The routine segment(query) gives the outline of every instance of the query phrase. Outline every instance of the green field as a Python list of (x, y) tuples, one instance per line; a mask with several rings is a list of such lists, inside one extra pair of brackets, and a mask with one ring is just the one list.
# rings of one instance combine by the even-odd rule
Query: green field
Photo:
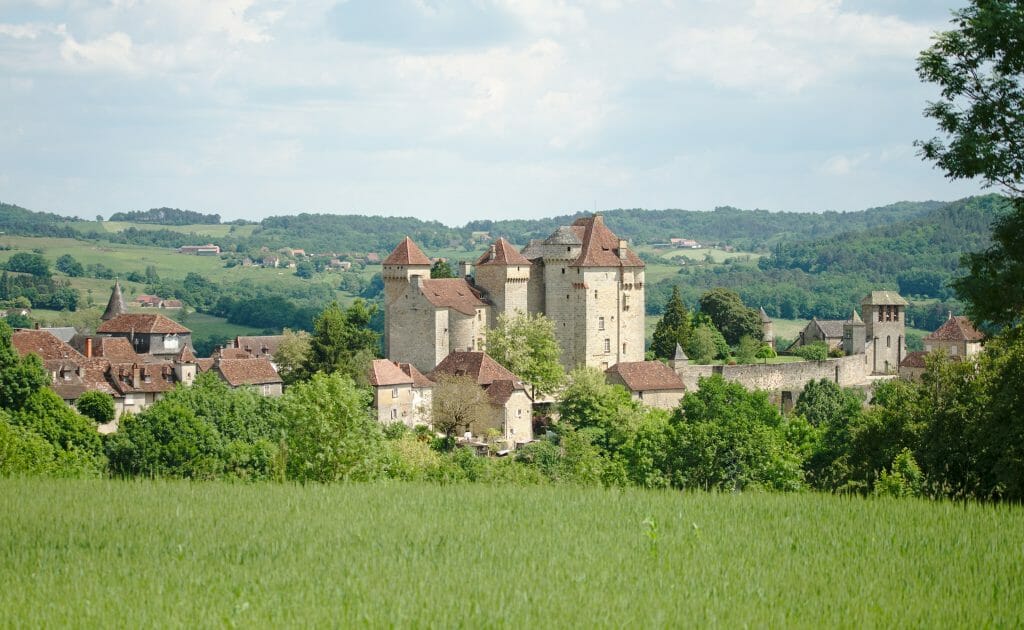
[(441, 486), (393, 484), (317, 486), (217, 483), (26, 480), (0, 480), (0, 581), (0, 627), (328, 626), (333, 627), (666, 627), (670, 626), (867, 627), (1019, 627), (1024, 621), (1024, 511), (1020, 507), (845, 498), (822, 495), (699, 494), (550, 487)]

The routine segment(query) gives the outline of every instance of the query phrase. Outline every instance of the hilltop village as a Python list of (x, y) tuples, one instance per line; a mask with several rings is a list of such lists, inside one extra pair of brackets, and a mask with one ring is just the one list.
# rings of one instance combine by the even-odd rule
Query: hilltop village
[[(458, 278), (430, 278), (433, 262), (411, 238), (405, 237), (381, 263), (384, 288), (383, 358), (371, 362), (366, 379), (374, 391), (374, 412), (381, 424), (400, 422), (410, 427), (432, 424), (432, 391), (444, 376), (468, 376), (485, 392), (491, 410), (488, 420), (469, 427), (462, 439), (474, 443), (495, 442), (511, 450), (534, 439), (534, 419), (542, 408), (548, 413), (557, 396), (536, 396), (522, 380), (487, 354), (487, 336), (503, 316), (542, 315), (550, 320), (565, 373), (583, 365), (603, 372), (608, 383), (624, 387), (634, 399), (654, 408), (671, 409), (704, 378), (716, 375), (752, 390), (766, 390), (783, 410), (790, 409), (807, 383), (827, 379), (842, 387), (871, 388), (875, 382), (897, 377), (920, 378), (926, 352), (907, 353), (905, 335), (905, 300), (893, 291), (871, 291), (847, 320), (811, 320), (788, 350), (820, 341), (831, 351), (828, 359), (783, 363), (702, 365), (691, 362), (680, 347), (669, 362), (644, 360), (645, 262), (595, 214), (554, 230), (549, 236), (518, 248), (504, 238), (495, 239), (477, 261), (458, 263)], [(194, 356), (189, 329), (161, 314), (129, 313), (117, 281), (94, 335), (80, 335), (72, 328), (18, 329), (11, 342), (20, 355), (38, 354), (50, 375), (54, 392), (71, 405), (86, 391), (102, 391), (115, 399), (115, 420), (99, 427), (101, 432), (115, 432), (122, 412), (141, 412), (179, 384), (189, 386), (199, 373), (213, 372), (231, 387), (251, 386), (268, 397), (282, 394), (283, 382), (273, 358), (281, 335), (239, 337), (206, 359)], [(925, 340), (926, 351), (941, 347), (954, 357), (978, 353), (982, 336), (964, 317), (952, 318)], [(773, 322), (761, 308), (764, 345), (774, 345)]]

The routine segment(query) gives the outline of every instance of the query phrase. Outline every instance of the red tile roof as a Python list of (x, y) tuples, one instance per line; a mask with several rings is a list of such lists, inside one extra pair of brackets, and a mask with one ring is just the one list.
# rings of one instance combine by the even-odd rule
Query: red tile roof
[(442, 279), (421, 279), (421, 292), (428, 301), (436, 307), (451, 308), (465, 315), (474, 315), (477, 308), (486, 305), (478, 291), (463, 278), (446, 278)]
[(216, 359), (211, 357), (212, 358), (198, 358), (196, 361), (198, 372), (203, 373), (209, 371), (214, 365)]
[(428, 379), (411, 364), (394, 362), (384, 359), (377, 359), (372, 362), (370, 368), (370, 384), (378, 387), (408, 384), (418, 388), (431, 387), (435, 384)]
[(899, 363), (900, 367), (907, 368), (926, 368), (925, 361), (924, 360), (928, 353), (921, 351), (909, 352), (904, 359)]
[(923, 337), (923, 341), (956, 341), (979, 342), (984, 339), (984, 335), (975, 328), (970, 320), (964, 316), (950, 316), (944, 324), (935, 331), (927, 336)]
[(445, 374), (459, 376), (465, 375), (473, 378), (478, 385), (486, 386), (498, 380), (506, 380), (519, 381), (515, 375), (483, 352), (463, 351), (456, 351), (451, 353), (428, 374), (433, 378)]
[(181, 363), (196, 363), (196, 358), (190, 346), (186, 344), (179, 353), (176, 358), (177, 361)]
[(33, 353), (39, 356), (44, 362), (58, 360), (68, 361), (78, 364), (86, 358), (69, 345), (63, 342), (48, 331), (26, 329), (13, 331), (11, 339), (14, 349), (22, 356)]
[(221, 359), (214, 365), (227, 383), (233, 387), (249, 385), (281, 383), (282, 379), (267, 358), (247, 358), (245, 359)]
[(124, 361), (133, 362), (138, 360), (138, 356), (128, 339), (123, 337), (95, 337), (94, 342), (93, 353), (95, 357), (101, 357), (116, 361)]
[(499, 238), (476, 262), (476, 266), (493, 265), (500, 265), (504, 266), (519, 265), (531, 265), (530, 261), (517, 251), (513, 245), (504, 238)]
[(385, 265), (431, 265), (430, 260), (414, 242), (409, 237), (405, 237), (382, 263)]
[(485, 387), (485, 391), (492, 403), (496, 405), (504, 405), (518, 389), (520, 391), (525, 391), (525, 387), (521, 382), (505, 379), (500, 380), (496, 380), (489, 385)]
[(277, 349), (284, 337), (283, 335), (263, 335), (261, 336), (237, 336), (235, 340), (235, 347), (244, 350), (252, 356), (259, 356), (263, 355), (272, 356), (276, 353)]
[(96, 329), (96, 333), (127, 333), (160, 334), (190, 334), (190, 330), (164, 316), (157, 314), (121, 314), (103, 323)]
[(627, 248), (625, 252), (619, 252), (619, 238), (605, 226), (601, 215), (596, 215), (577, 219), (572, 225), (575, 232), (582, 228), (582, 250), (580, 255), (572, 265), (582, 267), (617, 267), (621, 266), (634, 267), (643, 267), (644, 263), (633, 251)]
[(607, 369), (606, 374), (617, 374), (630, 390), (635, 392), (663, 390), (684, 390), (685, 386), (682, 380), (673, 370), (663, 363), (656, 361), (645, 361), (641, 362), (620, 362)]

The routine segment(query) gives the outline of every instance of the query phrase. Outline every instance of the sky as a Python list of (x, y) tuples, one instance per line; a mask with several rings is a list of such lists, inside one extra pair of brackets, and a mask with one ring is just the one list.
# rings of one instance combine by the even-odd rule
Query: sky
[(86, 217), (165, 206), (219, 213), (224, 220), (306, 212), (411, 216), (460, 226), (473, 219), (538, 218), (583, 210), (625, 208), (709, 210), (719, 206), (799, 211), (858, 210), (904, 200), (952, 200), (982, 191), (978, 182), (953, 182), (918, 156), (912, 142), (935, 135), (935, 124), (921, 113), (936, 89), (918, 81), (914, 60), (936, 31), (948, 28), (953, 0), (110, 0), (0, 0), (0, 200), (39, 210)]

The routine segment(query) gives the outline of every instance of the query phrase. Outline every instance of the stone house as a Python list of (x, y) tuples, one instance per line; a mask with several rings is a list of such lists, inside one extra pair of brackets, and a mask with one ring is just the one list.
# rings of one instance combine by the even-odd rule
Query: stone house
[(385, 293), (385, 354), (391, 360), (411, 363), (428, 372), (452, 351), (483, 351), (488, 327), (493, 327), (500, 315), (517, 313), (544, 314), (554, 323), (555, 335), (562, 351), (561, 364), (568, 370), (582, 364), (603, 369), (622, 361), (642, 361), (644, 353), (644, 264), (628, 246), (605, 226), (601, 215), (594, 215), (560, 228), (545, 240), (533, 241), (519, 252), (506, 239), (498, 238), (471, 270), (469, 265), (460, 265), (462, 278), (429, 280), (430, 260), (407, 236), (383, 262)]
[(978, 331), (966, 316), (954, 316), (950, 313), (946, 322), (936, 330), (922, 339), (926, 352), (937, 350), (943, 350), (952, 357), (972, 357), (981, 351), (984, 334)]
[(483, 352), (456, 351), (449, 354), (428, 376), (435, 382), (443, 375), (466, 376), (475, 381), (487, 394), (491, 411), (489, 421), (471, 426), (470, 431), (475, 436), (484, 437), (490, 429), (496, 430), (509, 449), (533, 440), (532, 415), (532, 400), (525, 384), (512, 373)]
[(643, 361), (639, 362), (620, 362), (605, 371), (606, 381), (611, 384), (621, 385), (629, 391), (634, 399), (652, 407), (670, 410), (677, 406), (685, 393), (686, 388), (680, 376), (669, 366), (659, 361)]
[(432, 390), (434, 383), (409, 363), (397, 363), (382, 358), (372, 361), (369, 371), (369, 381), (373, 391), (373, 405), (376, 410), (378, 421), (384, 424), (400, 422), (411, 428), (417, 425), (429, 425), (432, 400)]
[(191, 331), (180, 324), (164, 316), (157, 314), (129, 314), (119, 315), (100, 324), (95, 331), (100, 336), (120, 337), (128, 339), (136, 353), (168, 357), (176, 356), (185, 346), (191, 347)]
[(981, 352), (984, 334), (977, 330), (966, 316), (954, 316), (950, 313), (946, 322), (936, 330), (922, 338), (924, 351), (909, 352), (901, 362), (899, 369), (900, 377), (909, 380), (920, 380), (926, 369), (925, 358), (930, 352), (942, 351), (952, 360), (959, 361), (971, 358)]
[(265, 356), (260, 358), (243, 358), (239, 359), (215, 358), (211, 369), (232, 388), (247, 387), (252, 387), (265, 396), (280, 396), (283, 392), (283, 381), (275, 368)]
[(830, 351), (843, 348), (843, 341), (844, 325), (850, 320), (820, 320), (815, 317), (807, 324), (787, 350), (792, 350), (798, 347), (808, 345), (817, 342), (825, 342)]

